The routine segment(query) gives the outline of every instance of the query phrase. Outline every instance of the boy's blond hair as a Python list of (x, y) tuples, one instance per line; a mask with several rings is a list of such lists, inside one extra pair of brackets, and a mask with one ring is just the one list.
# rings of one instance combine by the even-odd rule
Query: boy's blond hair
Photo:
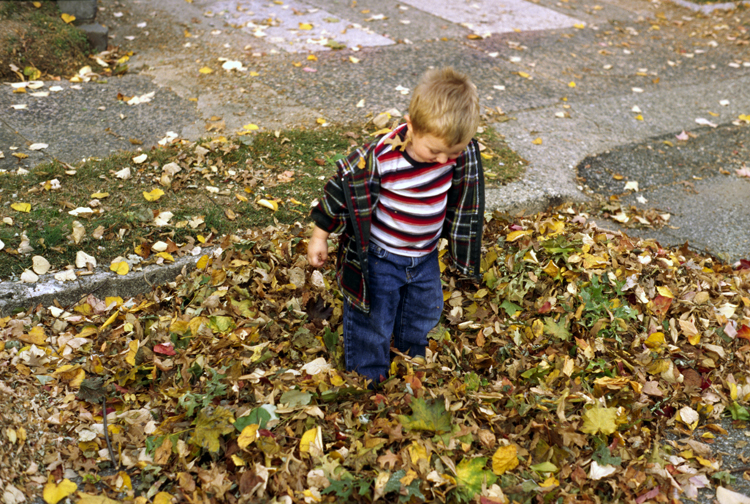
[(468, 141), (476, 133), (479, 122), (479, 101), (476, 87), (465, 74), (456, 71), (450, 67), (430, 70), (423, 75), (414, 91), (409, 108), (409, 116), (413, 131), (417, 135), (430, 134), (442, 140), (450, 147)]

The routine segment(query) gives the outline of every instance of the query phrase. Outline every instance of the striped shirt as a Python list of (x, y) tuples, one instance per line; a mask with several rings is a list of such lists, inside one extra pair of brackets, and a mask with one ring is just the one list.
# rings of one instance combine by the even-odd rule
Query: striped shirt
[[(371, 241), (390, 252), (403, 256), (416, 257), (428, 254), (434, 250), (441, 235), (446, 215), (447, 195), (452, 183), (455, 160), (450, 160), (445, 163), (421, 163), (414, 160), (405, 152), (388, 146), (377, 155), (377, 168), (381, 183), (381, 190), (373, 216), (371, 232)], [(387, 137), (404, 132), (406, 128), (402, 126)]]

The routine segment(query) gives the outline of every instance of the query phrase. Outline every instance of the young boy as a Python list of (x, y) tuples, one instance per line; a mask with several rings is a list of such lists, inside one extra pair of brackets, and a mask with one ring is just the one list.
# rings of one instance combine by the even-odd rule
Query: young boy
[(446, 238), (454, 263), (463, 274), (479, 277), (484, 207), (484, 179), (478, 145), (473, 138), (479, 123), (478, 91), (468, 77), (450, 68), (427, 71), (414, 91), (405, 123), (366, 146), (359, 148), (337, 163), (339, 172), (326, 183), (323, 197), (311, 213), (315, 226), (308, 247), (308, 261), (314, 267), (322, 267), (327, 259), (329, 233), (340, 233), (337, 267), (337, 278), (344, 298), (343, 329), (346, 368), (360, 373), (377, 384), (389, 375), (391, 337), (398, 350), (415, 357), (425, 355), (428, 332), (439, 323), (443, 305), (437, 245), (440, 238)]

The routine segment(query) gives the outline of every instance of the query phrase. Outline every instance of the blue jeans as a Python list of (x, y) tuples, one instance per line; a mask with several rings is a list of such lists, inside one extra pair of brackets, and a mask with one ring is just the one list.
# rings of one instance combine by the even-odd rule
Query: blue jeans
[(424, 356), (428, 332), (438, 324), (443, 308), (443, 299), (437, 250), (423, 257), (407, 257), (391, 253), (374, 244), (370, 244), (368, 256), (368, 284), (370, 299), (370, 313), (366, 314), (358, 310), (345, 301), (343, 314), (345, 351), (345, 363), (348, 371), (355, 371), (377, 383), (388, 376), (390, 364), (390, 348), (392, 335), (396, 349), (412, 356)]

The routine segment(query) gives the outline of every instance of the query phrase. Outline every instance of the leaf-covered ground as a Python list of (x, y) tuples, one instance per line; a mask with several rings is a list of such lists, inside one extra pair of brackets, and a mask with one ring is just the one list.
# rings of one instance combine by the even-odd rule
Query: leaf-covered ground
[(146, 296), (130, 300), (89, 298), (69, 309), (39, 306), (0, 321), (0, 413), (2, 433), (0, 474), (7, 504), (42, 495), (51, 504), (68, 496), (73, 502), (373, 502), (661, 502), (695, 496), (699, 488), (730, 482), (728, 469), (711, 447), (712, 438), (723, 435), (720, 419), (748, 420), (747, 401), (750, 389), (745, 360), (750, 336), (750, 264), (742, 261), (738, 270), (682, 249), (668, 249), (596, 227), (583, 208), (567, 207), (512, 221), (501, 215), (488, 216), (482, 283), (458, 277), (444, 254), (444, 320), (432, 336), (425, 362), (396, 356), (390, 378), (376, 391), (368, 390), (360, 376), (341, 370), (341, 301), (330, 270), (311, 270), (305, 259), (307, 228), (303, 225), (267, 227), (229, 238), (193, 272)]

